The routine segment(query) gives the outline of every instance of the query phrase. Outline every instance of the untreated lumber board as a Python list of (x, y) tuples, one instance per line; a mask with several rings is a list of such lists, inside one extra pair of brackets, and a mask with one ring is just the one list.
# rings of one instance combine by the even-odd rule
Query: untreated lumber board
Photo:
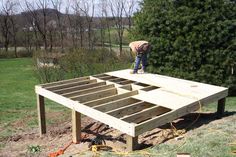
[(142, 101), (140, 102), (139, 102), (132, 104), (116, 109), (106, 112), (108, 114), (117, 118), (119, 118), (123, 117), (127, 115), (133, 114), (137, 112), (139, 112), (150, 107), (156, 106), (155, 105)]
[(46, 125), (45, 114), (45, 110), (44, 97), (42, 95), (36, 94), (37, 100), (38, 117), (39, 129), (40, 136), (41, 136), (46, 133)]
[(138, 148), (138, 136), (134, 137), (127, 135), (126, 134), (126, 139), (127, 151), (133, 151)]
[(106, 85), (96, 86), (91, 88), (80, 90), (75, 91), (68, 93), (60, 94), (66, 97), (71, 98), (75, 96), (80, 96), (78, 95), (86, 94), (102, 90), (107, 89), (114, 87), (116, 87), (112, 84), (108, 85)]
[(80, 113), (95, 119), (112, 127), (121, 131), (122, 132), (127, 134), (131, 136), (134, 136), (134, 124), (130, 124), (121, 120), (111, 116), (107, 114), (94, 109), (78, 102), (79, 101), (74, 101), (72, 100), (55, 93), (54, 93), (39, 86), (35, 86), (35, 90), (38, 94), (43, 96), (51, 100), (63, 105)]
[(107, 104), (103, 104), (95, 107), (93, 108), (96, 109), (100, 111), (105, 112), (119, 108), (127, 105), (139, 102), (140, 100), (135, 99), (131, 98), (123, 98), (125, 99), (121, 99), (106, 103)]
[(104, 85), (107, 83), (105, 82), (94, 82), (96, 83), (92, 83), (83, 85), (74, 86), (74, 87), (65, 88), (53, 91), (54, 92), (58, 94), (63, 94), (72, 92), (80, 90), (82, 90), (90, 88), (99, 86)]
[(132, 91), (132, 87), (131, 84), (127, 84), (129, 85), (124, 85), (119, 88), (125, 89), (131, 91)]
[(80, 143), (81, 139), (81, 114), (73, 109), (72, 112), (72, 139), (73, 143)]
[(131, 80), (123, 80), (125, 81), (120, 81), (119, 84), (124, 85), (130, 84), (135, 82)]
[(83, 85), (96, 82), (98, 81), (95, 79), (91, 79), (93, 80), (81, 80), (83, 81), (69, 83), (58, 85), (47, 87), (45, 88), (48, 90), (54, 91), (60, 89), (72, 87), (80, 85)]
[(133, 114), (123, 118), (120, 118), (123, 120), (130, 123), (139, 123), (146, 120), (154, 117), (165, 113), (170, 111), (170, 109), (159, 106), (155, 106), (150, 108), (149, 108), (139, 112)]
[(92, 107), (106, 103), (117, 100), (129, 97), (135, 95), (139, 94), (138, 93), (138, 91), (131, 91), (133, 92), (122, 93), (124, 94), (119, 94), (114, 96), (110, 96), (105, 98), (100, 98), (102, 99), (95, 100), (88, 102), (84, 103), (84, 105), (86, 105), (90, 107)]
[(78, 82), (78, 81), (87, 80), (89, 79), (89, 76), (84, 76), (86, 77), (75, 78), (73, 79), (63, 80), (55, 82), (47, 83), (40, 85), (45, 88), (45, 87), (56, 86), (54, 85), (59, 85), (67, 83)]
[(108, 89), (97, 92), (87, 94), (81, 95), (80, 96), (71, 98), (72, 100), (76, 100), (80, 102), (80, 103), (89, 101), (94, 100), (101, 98), (106, 97), (117, 94), (117, 89), (115, 88), (110, 88), (112, 89)]

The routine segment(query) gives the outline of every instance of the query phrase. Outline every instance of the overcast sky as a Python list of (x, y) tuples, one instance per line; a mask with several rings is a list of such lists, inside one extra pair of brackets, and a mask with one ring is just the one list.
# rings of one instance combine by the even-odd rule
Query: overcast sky
[[(93, 4), (91, 3), (93, 2), (95, 7), (94, 16), (100, 16), (101, 14), (102, 7), (102, 2), (109, 2), (109, 0), (80, 0), (86, 2), (89, 4)], [(16, 9), (18, 14), (26, 9), (25, 4), (25, 0), (0, 0), (0, 10), (1, 10), (3, 5), (6, 4), (7, 1), (14, 2), (14, 1), (19, 3), (18, 4), (15, 8), (15, 11)], [(59, 10), (63, 13), (65, 13), (68, 6), (70, 6), (70, 13), (73, 13), (73, 11), (72, 7), (74, 7), (74, 2), (77, 0), (62, 0), (61, 10)], [(125, 0), (126, 2), (126, 6), (124, 7), (128, 8), (128, 5), (131, 4), (132, 1), (134, 2), (134, 12), (136, 12), (139, 8), (139, 3), (141, 0)], [(49, 8), (53, 8), (53, 6), (51, 2), (51, 0), (40, 0), (43, 1), (47, 1), (47, 5)], [(26, 1), (36, 5), (35, 6), (37, 9), (36, 4), (37, 0), (26, 0)], [(92, 9), (91, 5), (90, 5), (89, 6), (90, 14), (92, 14)], [(110, 12), (109, 7), (110, 6), (106, 6), (106, 7), (108, 10), (108, 12)], [(119, 0), (115, 0), (113, 1), (117, 1)], [(55, 1), (57, 0), (53, 0)], [(83, 2), (82, 4), (84, 4)]]

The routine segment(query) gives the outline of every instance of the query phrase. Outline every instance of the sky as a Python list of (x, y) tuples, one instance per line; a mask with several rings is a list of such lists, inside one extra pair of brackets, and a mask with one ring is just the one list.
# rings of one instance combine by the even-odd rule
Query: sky
[[(47, 1), (47, 5), (49, 8), (53, 8), (53, 6), (51, 2), (53, 0), (4, 0), (0, 0), (0, 11), (4, 5), (7, 1), (14, 2), (15, 2), (19, 5), (15, 6), (16, 13), (21, 13), (19, 12), (25, 11), (26, 7), (25, 5), (25, 1), (26, 1), (35, 5), (35, 8), (37, 8), (36, 3), (38, 1)], [(91, 16), (92, 14), (92, 5), (89, 4), (95, 3), (94, 4), (94, 16), (100, 16), (101, 14), (102, 2), (109, 2), (109, 0), (79, 0), (82, 1), (87, 2), (88, 6), (86, 7), (90, 10), (89, 13)], [(62, 0), (62, 3), (60, 12), (65, 13), (66, 11), (66, 7), (67, 9), (69, 5), (70, 7), (69, 13), (73, 13), (75, 11), (72, 9), (75, 5), (75, 1), (80, 1), (78, 0)], [(125, 8), (128, 9), (128, 5), (132, 3), (133, 1), (134, 5), (133, 12), (136, 12), (139, 8), (139, 1), (142, 1), (140, 0), (123, 0), (127, 3), (126, 4)], [(105, 7), (111, 15), (111, 12), (108, 5)], [(81, 3), (80, 7), (81, 6), (83, 7), (85, 3)], [(54, 0), (54, 2), (58, 0)], [(117, 1), (119, 0), (115, 0), (113, 1)]]

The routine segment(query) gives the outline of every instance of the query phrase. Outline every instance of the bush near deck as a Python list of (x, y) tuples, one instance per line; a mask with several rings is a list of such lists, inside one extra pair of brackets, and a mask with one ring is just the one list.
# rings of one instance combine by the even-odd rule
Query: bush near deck
[(152, 72), (170, 75), (176, 77), (184, 78), (212, 84), (221, 85), (230, 87), (230, 95), (236, 95), (236, 11), (236, 1), (232, 0), (204, 0), (206, 1), (198, 0), (191, 1), (187, 0), (180, 0), (176, 1), (168, 0), (144, 0), (141, 6), (142, 9), (134, 16), (134, 27), (130, 35), (135, 40), (144, 39), (150, 41), (153, 46), (153, 50), (150, 56), (150, 62), (149, 71)]
[(42, 57), (46, 60), (50, 53), (41, 51), (34, 52), (34, 62), (36, 70), (37, 77), (41, 83), (56, 81), (71, 78), (100, 74), (106, 72), (112, 71), (129, 68), (131, 64), (130, 61), (133, 59), (128, 51), (124, 53), (122, 57), (118, 57), (114, 51), (109, 51), (109, 49), (103, 48), (91, 49), (93, 50), (87, 49), (82, 48), (80, 49), (71, 49), (66, 53), (60, 57), (57, 57), (55, 66), (46, 67), (38, 67), (37, 59)]

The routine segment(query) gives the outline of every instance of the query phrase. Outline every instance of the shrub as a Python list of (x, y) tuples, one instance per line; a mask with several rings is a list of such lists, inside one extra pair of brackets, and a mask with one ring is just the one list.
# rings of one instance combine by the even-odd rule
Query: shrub
[(61, 67), (67, 74), (72, 75), (69, 77), (78, 77), (88, 75), (92, 75), (120, 69), (126, 66), (127, 64), (124, 59), (121, 61), (116, 55), (114, 52), (110, 52), (109, 50), (104, 48), (105, 49), (96, 49), (92, 50), (84, 49), (75, 49), (68, 53), (60, 59), (59, 63)]
[(36, 76), (41, 83), (50, 82), (61, 80), (65, 78), (65, 74), (63, 70), (61, 69), (59, 63), (58, 65), (58, 61), (61, 55), (60, 53), (51, 53), (41, 50), (39, 51), (35, 51), (33, 55), (33, 59), (35, 68), (35, 72)]
[(125, 68), (128, 68), (130, 64), (128, 61), (130, 59), (124, 59), (120, 60), (116, 55), (114, 52), (111, 52), (107, 49), (96, 49), (92, 50), (84, 49), (71, 49), (66, 53), (62, 55), (63, 54), (58, 54), (58, 57), (54, 56), (53, 58), (56, 58), (56, 61), (54, 62), (54, 66), (50, 65), (51, 66), (41, 66), (41, 68), (38, 64), (38, 58), (41, 58), (42, 62), (46, 63), (49, 65), (51, 63), (48, 63), (47, 59), (53, 57), (49, 57), (51, 53), (42, 52), (44, 51), (39, 51), (34, 53), (34, 61), (36, 69), (36, 73), (38, 78), (41, 82), (49, 82), (56, 81), (64, 79), (91, 75), (117, 70)]

